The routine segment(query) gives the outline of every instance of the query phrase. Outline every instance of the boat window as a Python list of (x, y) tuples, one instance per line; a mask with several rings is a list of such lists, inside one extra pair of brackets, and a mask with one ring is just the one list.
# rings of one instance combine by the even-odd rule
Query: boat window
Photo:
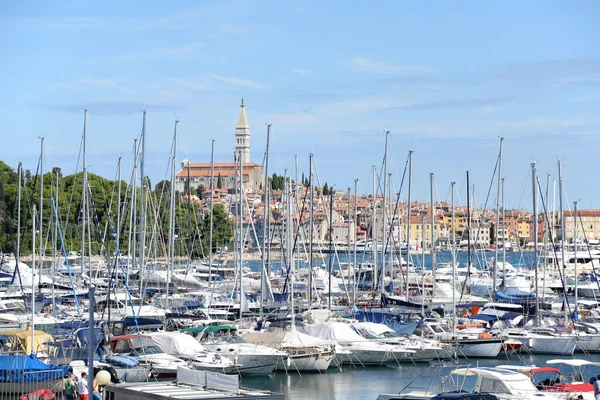
[(482, 378), (479, 392), (498, 393), (507, 393), (509, 392), (507, 388), (502, 381), (496, 379)]

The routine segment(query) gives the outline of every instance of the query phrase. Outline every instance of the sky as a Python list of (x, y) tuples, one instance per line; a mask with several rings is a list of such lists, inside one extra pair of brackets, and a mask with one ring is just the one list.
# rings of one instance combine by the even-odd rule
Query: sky
[[(229, 162), (233, 159), (234, 135), (241, 98), (245, 101), (251, 132), (251, 161), (263, 163), (266, 145), (266, 123), (272, 123), (269, 173), (294, 175), (297, 154), (300, 172), (308, 173), (309, 153), (314, 153), (317, 181), (346, 191), (358, 178), (358, 192), (369, 193), (373, 191), (373, 164), (381, 174), (386, 134), (389, 130), (388, 172), (392, 174), (394, 192), (399, 192), (409, 150), (413, 151), (412, 199), (430, 200), (430, 173), (434, 173), (434, 200), (450, 202), (450, 182), (456, 182), (456, 205), (466, 203), (466, 170), (470, 173), (476, 204), (483, 207), (490, 185), (489, 208), (496, 202), (494, 171), (503, 136), (502, 176), (505, 180), (505, 208), (532, 208), (531, 162), (535, 162), (544, 191), (548, 173), (551, 181), (549, 208), (557, 201), (558, 159), (562, 162), (566, 209), (577, 199), (581, 208), (600, 208), (597, 159), (600, 148), (600, 23), (600, 1), (380, 1), (376, 2), (318, 1), (287, 2), (240, 0), (236, 1), (119, 2), (113, 1), (32, 1), (0, 3), (0, 42), (3, 54), (0, 69), (0, 159), (16, 168), (19, 162), (35, 173), (38, 164), (41, 136), (45, 137), (45, 166), (60, 166), (66, 174), (82, 169), (78, 163), (83, 125), (83, 108), (88, 108), (87, 170), (114, 180), (119, 156), (123, 157), (125, 176), (131, 172), (133, 138), (140, 136), (143, 108), (147, 110), (146, 171), (153, 182), (169, 178), (170, 151), (175, 119), (179, 119), (178, 163), (186, 157), (193, 162), (210, 161), (211, 139), (215, 139), (215, 161)], [(407, 182), (402, 186), (401, 198), (406, 200)]]

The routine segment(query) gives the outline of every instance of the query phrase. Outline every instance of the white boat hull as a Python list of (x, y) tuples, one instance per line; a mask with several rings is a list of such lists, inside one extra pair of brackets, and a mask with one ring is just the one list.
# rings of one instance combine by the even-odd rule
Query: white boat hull
[(573, 355), (576, 345), (576, 336), (565, 336), (563, 337), (510, 337), (520, 341), (523, 343), (522, 351), (534, 354), (543, 354), (566, 355)]
[(320, 353), (300, 354), (296, 354), (290, 355), (288, 359), (282, 359), (278, 361), (276, 369), (280, 371), (293, 372), (325, 372), (329, 367), (334, 358), (334, 354), (330, 352), (318, 352)]
[(475, 339), (471, 341), (466, 340), (459, 342), (456, 347), (456, 354), (461, 357), (470, 358), (492, 358), (497, 357), (502, 348), (503, 340), (487, 340)]

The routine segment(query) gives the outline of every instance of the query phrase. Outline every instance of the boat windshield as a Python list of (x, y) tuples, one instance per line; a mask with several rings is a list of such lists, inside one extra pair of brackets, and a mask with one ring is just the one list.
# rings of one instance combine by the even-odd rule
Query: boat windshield
[(160, 354), (165, 353), (157, 346), (150, 346), (142, 348), (141, 347), (133, 349), (132, 352), (141, 355), (156, 354)]
[(517, 394), (524, 396), (528, 393), (534, 392), (538, 392), (538, 390), (534, 384), (528, 379), (521, 379), (523, 380), (513, 381), (509, 380), (502, 382), (510, 389), (510, 393)]

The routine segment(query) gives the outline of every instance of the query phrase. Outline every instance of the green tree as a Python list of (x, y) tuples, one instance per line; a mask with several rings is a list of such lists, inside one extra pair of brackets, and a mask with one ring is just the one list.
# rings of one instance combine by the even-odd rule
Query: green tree
[[(216, 204), (213, 208), (213, 252), (219, 247), (225, 246), (229, 244), (233, 235), (232, 223), (231, 222), (223, 204)], [(210, 214), (206, 213), (202, 220), (202, 244), (205, 249), (209, 249), (210, 235)]]
[(328, 196), (330, 193), (329, 188), (327, 183), (324, 183), (323, 187), (322, 192), (324, 196)]
[(222, 189), (222, 185), (223, 185), (222, 181), (221, 174), (219, 173), (217, 181), (217, 187), (218, 189)]
[(282, 176), (280, 176), (275, 173), (274, 172), (271, 178), (270, 177), (271, 189), (274, 190), (283, 190), (285, 181), (285, 178)]
[(206, 188), (202, 185), (199, 185), (196, 189), (196, 196), (201, 200), (203, 200), (203, 192), (205, 189)]

